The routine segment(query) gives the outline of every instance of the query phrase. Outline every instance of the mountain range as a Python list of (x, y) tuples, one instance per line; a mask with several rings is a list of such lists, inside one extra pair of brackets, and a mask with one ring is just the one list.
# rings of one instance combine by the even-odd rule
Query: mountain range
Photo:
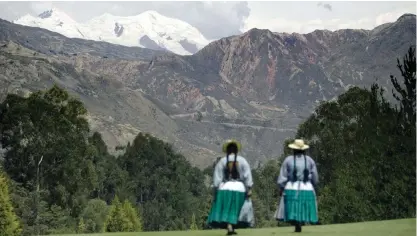
[(201, 34), (199, 30), (184, 21), (164, 16), (155, 11), (146, 11), (136, 16), (122, 17), (113, 15), (106, 13), (100, 16), (94, 18), (85, 23), (79, 23), (74, 20), (64, 12), (53, 8), (42, 13), (35, 17), (31, 15), (25, 15), (12, 22), (21, 25), (43, 28), (58, 33), (70, 38), (77, 38), (90, 40), (101, 41), (128, 46), (136, 46), (156, 50), (169, 51), (181, 55), (192, 55), (210, 42)]
[(275, 33), (268, 30), (253, 29), (241, 35), (233, 36), (214, 41), (192, 55), (178, 55), (165, 51), (123, 46), (104, 42), (71, 38), (44, 29), (24, 26), (0, 20), (0, 87), (6, 88), (1, 93), (11, 92), (26, 95), (37, 89), (44, 89), (56, 83), (83, 101), (90, 113), (88, 118), (93, 130), (99, 131), (111, 149), (132, 140), (139, 131), (148, 132), (170, 143), (196, 165), (205, 167), (221, 154), (221, 144), (226, 138), (235, 137), (243, 143), (243, 154), (254, 165), (282, 154), (282, 143), (285, 138), (293, 137), (297, 127), (313, 110), (320, 102), (332, 99), (354, 85), (367, 87), (376, 80), (390, 92), (389, 74), (397, 75), (396, 60), (405, 54), (409, 46), (415, 45), (416, 31), (416, 16), (406, 13), (395, 22), (382, 25), (372, 30), (349, 29), (333, 31), (319, 30), (306, 34)]

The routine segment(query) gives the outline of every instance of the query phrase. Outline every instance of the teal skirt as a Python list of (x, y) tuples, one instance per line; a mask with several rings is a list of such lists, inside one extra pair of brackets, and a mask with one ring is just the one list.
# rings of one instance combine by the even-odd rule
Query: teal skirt
[(213, 227), (218, 228), (225, 228), (227, 224), (231, 224), (236, 226), (239, 225), (239, 216), (242, 208), (245, 201), (246, 195), (246, 191), (244, 186), (242, 182), (236, 181), (228, 181), (220, 186), (216, 193), (208, 218), (208, 224)]
[(304, 183), (300, 181), (295, 182), (288, 182), (284, 190), (283, 196), (284, 210), (284, 221), (294, 221), (304, 223), (313, 223), (313, 224), (318, 222), (318, 213), (316, 197), (315, 193), (314, 188), (310, 182)]

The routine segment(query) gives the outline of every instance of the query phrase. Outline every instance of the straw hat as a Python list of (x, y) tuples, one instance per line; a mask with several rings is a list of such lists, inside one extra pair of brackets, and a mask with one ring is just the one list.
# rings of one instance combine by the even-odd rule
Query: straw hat
[(222, 149), (225, 154), (227, 151), (227, 147), (231, 144), (235, 144), (237, 147), (239, 153), (241, 150), (241, 146), (240, 142), (236, 141), (238, 140), (232, 139), (230, 139), (226, 141), (223, 145)]
[(309, 148), (309, 145), (307, 145), (303, 142), (305, 141), (301, 139), (295, 139), (294, 142), (288, 145), (289, 148), (297, 150), (305, 150)]

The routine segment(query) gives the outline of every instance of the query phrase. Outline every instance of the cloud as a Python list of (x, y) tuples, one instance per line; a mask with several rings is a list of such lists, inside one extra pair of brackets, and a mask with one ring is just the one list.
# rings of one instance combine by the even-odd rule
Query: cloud
[(395, 21), (406, 12), (400, 10), (400, 11), (389, 12), (378, 15), (375, 20), (376, 25), (379, 25)]
[(333, 31), (341, 29), (365, 29), (370, 30), (380, 25), (385, 23), (394, 22), (402, 15), (411, 12), (403, 9), (391, 12), (380, 14), (373, 18), (363, 18), (355, 20), (343, 20), (336, 18), (329, 20), (325, 20), (318, 18), (304, 21), (294, 20), (283, 18), (275, 18), (267, 20), (263, 19), (250, 17), (246, 20), (245, 25), (242, 31), (246, 32), (250, 29), (255, 28), (264, 29), (268, 29), (274, 32), (299, 33), (303, 33), (303, 34), (312, 32), (317, 29), (321, 30), (325, 29)]
[(319, 2), (317, 5), (318, 7), (322, 7), (328, 10), (328, 11), (332, 11), (332, 5), (331, 4)]
[(176, 2), (171, 2), (176, 4), (172, 4), (164, 8), (160, 8), (160, 13), (169, 16), (177, 18), (185, 21), (196, 27), (209, 39), (216, 39), (229, 36), (233, 34), (241, 34), (240, 30), (244, 25), (245, 20), (249, 17), (250, 11), (247, 2), (218, 2), (216, 1), (210, 2), (204, 1), (206, 2), (186, 2), (180, 5)]
[(29, 3), (30, 7), (33, 12), (41, 13), (52, 8), (53, 7), (53, 3), (52, 2), (48, 2), (44, 1), (46, 2), (31, 2)]

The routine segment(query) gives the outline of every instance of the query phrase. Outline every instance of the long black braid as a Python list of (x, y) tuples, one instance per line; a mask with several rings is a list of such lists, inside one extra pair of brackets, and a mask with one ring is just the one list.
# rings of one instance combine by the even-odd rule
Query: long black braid
[(296, 156), (299, 155), (303, 155), (304, 159), (305, 167), (303, 173), (303, 181), (304, 183), (308, 181), (309, 177), (309, 171), (307, 167), (307, 162), (305, 152), (304, 150), (294, 150), (293, 157), (294, 155), (294, 169), (292, 175), (293, 173), (293, 181), (297, 181), (297, 173), (296, 160)]
[[(227, 161), (226, 159), (227, 167), (225, 170), (225, 177), (226, 175), (228, 179), (238, 179), (239, 177), (239, 173), (237, 169), (236, 163), (238, 151), (237, 145), (233, 143), (227, 146), (226, 151), (227, 157), (226, 155)], [(229, 165), (229, 155), (233, 153), (235, 156), (234, 160), (232, 164), (232, 168), (230, 170)]]

